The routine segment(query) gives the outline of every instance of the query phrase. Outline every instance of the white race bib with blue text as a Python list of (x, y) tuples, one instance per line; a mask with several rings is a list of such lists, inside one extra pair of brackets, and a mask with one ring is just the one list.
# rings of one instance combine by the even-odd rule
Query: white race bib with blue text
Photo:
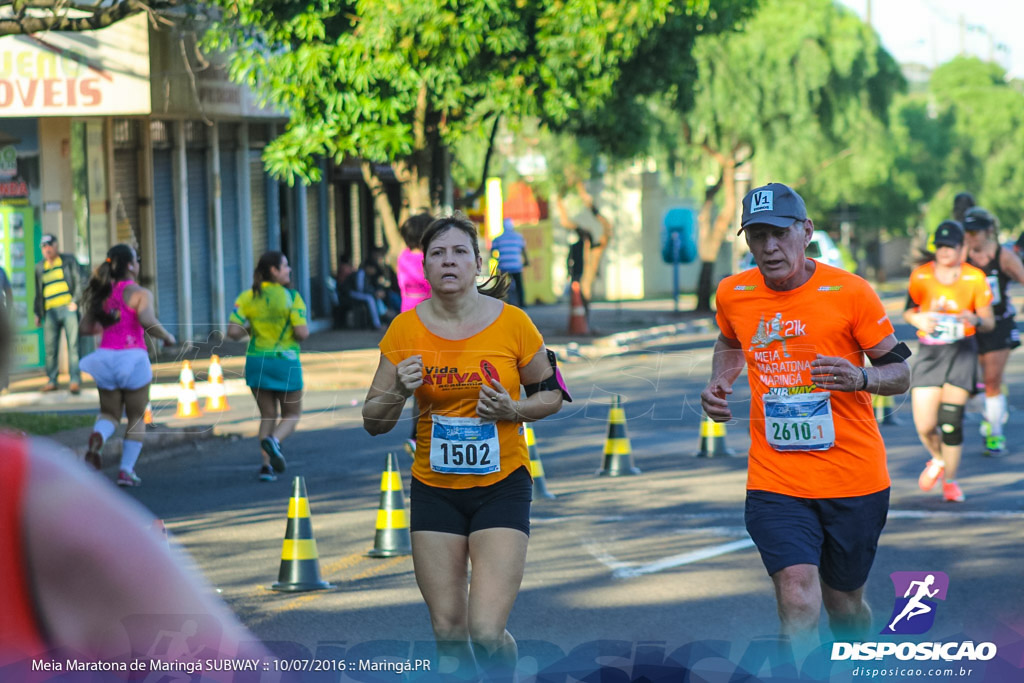
[(835, 445), (835, 432), (829, 392), (814, 392), (789, 396), (769, 394), (763, 396), (765, 419), (766, 440), (775, 451), (806, 451), (827, 450)]
[(434, 414), (432, 420), (430, 455), (430, 464), (433, 471), (445, 474), (486, 475), (500, 470), (500, 448), (496, 423), (472, 417), (450, 417)]

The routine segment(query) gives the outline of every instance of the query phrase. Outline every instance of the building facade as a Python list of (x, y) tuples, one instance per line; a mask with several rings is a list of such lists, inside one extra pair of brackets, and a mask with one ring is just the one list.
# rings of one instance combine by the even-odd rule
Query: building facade
[(358, 261), (379, 240), (368, 189), (357, 174), (324, 163), (322, 184), (288, 186), (267, 174), (261, 159), (263, 149), (287, 120), (281, 113), (257, 105), (249, 90), (229, 82), (224, 69), (196, 48), (197, 33), (178, 26), (155, 31), (141, 14), (99, 31), (0, 37), (0, 261), (15, 285), (17, 325), (16, 366), (31, 367), (43, 364), (42, 338), (32, 314), (34, 263), (40, 259), (39, 240), (43, 233), (57, 234), (62, 251), (74, 253), (84, 268), (91, 271), (115, 242), (135, 244), (142, 260), (140, 281), (155, 292), (159, 318), (181, 340), (205, 341), (224, 328), (236, 295), (252, 284), (253, 264), (265, 250), (281, 249), (293, 266), (293, 283), (309, 305), (314, 328), (330, 321), (331, 279), (340, 256)]

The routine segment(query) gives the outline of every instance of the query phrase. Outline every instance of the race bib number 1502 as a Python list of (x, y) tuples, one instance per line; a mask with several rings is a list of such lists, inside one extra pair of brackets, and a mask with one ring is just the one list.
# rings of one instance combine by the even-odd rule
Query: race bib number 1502
[(484, 475), (500, 471), (500, 445), (497, 433), (497, 425), (493, 422), (487, 422), (477, 418), (448, 417), (434, 414), (432, 418), (432, 426), (430, 456), (431, 469), (436, 472), (450, 474)]

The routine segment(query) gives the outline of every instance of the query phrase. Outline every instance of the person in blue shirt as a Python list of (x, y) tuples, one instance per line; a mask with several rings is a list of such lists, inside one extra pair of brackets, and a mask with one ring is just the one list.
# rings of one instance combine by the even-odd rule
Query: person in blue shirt
[(509, 274), (514, 285), (514, 294), (519, 308), (525, 308), (525, 295), (522, 278), (522, 271), (524, 267), (529, 265), (529, 261), (524, 237), (515, 230), (513, 219), (506, 218), (503, 223), (504, 229), (502, 233), (493, 239), (491, 247), (498, 260), (498, 272)]

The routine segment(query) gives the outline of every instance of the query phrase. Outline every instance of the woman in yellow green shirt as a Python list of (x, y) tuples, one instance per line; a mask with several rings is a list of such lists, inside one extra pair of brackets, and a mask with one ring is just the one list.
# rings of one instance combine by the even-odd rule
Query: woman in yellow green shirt
[(289, 288), (291, 269), (286, 256), (278, 251), (268, 251), (261, 256), (256, 266), (252, 288), (241, 293), (236, 300), (226, 335), (237, 340), (249, 337), (245, 369), (246, 383), (251, 389), (261, 415), (259, 434), (262, 462), (258, 478), (263, 481), (275, 481), (277, 473), (285, 471), (286, 463), (280, 443), (295, 431), (300, 418), (303, 382), (298, 343), (309, 336), (306, 306), (298, 292)]

